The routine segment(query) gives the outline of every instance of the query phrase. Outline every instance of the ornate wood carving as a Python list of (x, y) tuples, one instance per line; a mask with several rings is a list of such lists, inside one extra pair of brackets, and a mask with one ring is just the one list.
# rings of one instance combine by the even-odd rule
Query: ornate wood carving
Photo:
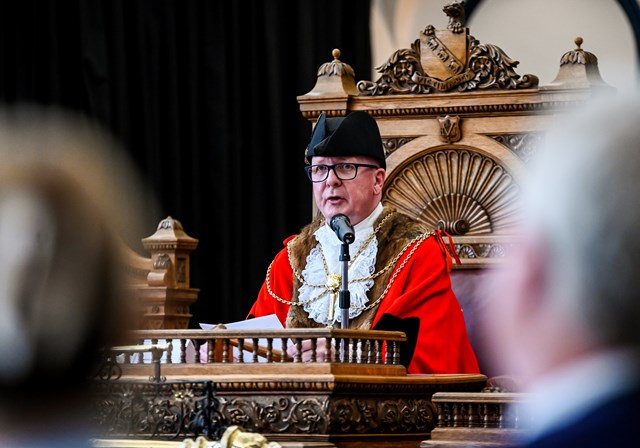
[(414, 159), (397, 171), (397, 175), (389, 179), (384, 192), (383, 200), (407, 214), (415, 217), (423, 222), (430, 228), (440, 228), (452, 235), (487, 235), (508, 229), (515, 224), (518, 208), (519, 189), (511, 174), (497, 161), (472, 149), (448, 148), (427, 152)]
[(538, 79), (535, 75), (527, 74), (521, 77), (515, 70), (519, 62), (509, 57), (500, 47), (490, 44), (482, 44), (470, 34), (468, 28), (464, 27), (464, 2), (457, 1), (447, 5), (442, 9), (449, 18), (448, 30), (437, 30), (432, 25), (428, 25), (409, 49), (400, 49), (393, 53), (386, 63), (376, 68), (381, 75), (376, 82), (362, 80), (357, 83), (357, 88), (361, 95), (424, 94), (456, 90), (460, 92), (491, 89), (525, 89), (537, 87)]
[(513, 250), (514, 250), (515, 244), (495, 242), (490, 243), (455, 243), (454, 248), (460, 259), (488, 259), (503, 258), (510, 255)]
[(560, 58), (560, 69), (556, 77), (550, 84), (550, 86), (561, 86), (567, 88), (588, 88), (609, 91), (614, 91), (615, 89), (605, 83), (600, 74), (598, 67), (598, 60), (596, 55), (581, 48), (583, 41), (583, 37), (576, 37), (575, 41), (576, 49), (567, 52)]
[(93, 383), (95, 399), (92, 418), (101, 436), (121, 438), (125, 437), (164, 440), (180, 440), (189, 436), (194, 437), (202, 434), (214, 437), (222, 422), (213, 390), (213, 382), (207, 381), (147, 382), (135, 381), (108, 380)]
[(381, 400), (377, 398), (358, 398), (350, 398), (338, 399), (331, 403), (330, 413), (333, 417), (331, 430), (335, 433), (348, 433), (367, 434), (403, 432), (430, 432), (435, 425), (435, 407), (431, 401), (424, 399), (402, 398)]
[(326, 411), (328, 404), (328, 397), (301, 397), (291, 396), (287, 397), (281, 396), (276, 397), (266, 396), (251, 396), (247, 397), (220, 398), (220, 411), (225, 422), (237, 425), (260, 432), (297, 434), (304, 433), (326, 434), (329, 427)]
[[(543, 100), (535, 103), (511, 103), (473, 104), (419, 105), (411, 106), (411, 103), (394, 108), (387, 104), (383, 107), (377, 108), (373, 106), (367, 110), (370, 114), (380, 117), (412, 117), (416, 116), (425, 117), (448, 115), (457, 115), (469, 117), (473, 116), (502, 115), (519, 115), (560, 112), (573, 110), (589, 103), (582, 100), (572, 101), (549, 101)], [(315, 119), (324, 111), (323, 109), (301, 111), (304, 118)], [(343, 116), (344, 112), (331, 111), (332, 116)]]
[(384, 397), (368, 397), (358, 396), (333, 399), (327, 396), (255, 396), (219, 397), (221, 413), (225, 424), (238, 425), (259, 432), (273, 434), (370, 434), (393, 433), (399, 431), (407, 433), (427, 433), (435, 427), (436, 408), (429, 399), (405, 397), (391, 398), (386, 393)]
[(153, 268), (156, 269), (169, 269), (171, 266), (171, 260), (169, 256), (169, 255), (162, 253), (160, 255), (159, 253), (153, 264)]
[(154, 234), (142, 240), (143, 246), (151, 254), (150, 258), (142, 257), (127, 247), (128, 262), (125, 268), (130, 275), (129, 281), (139, 301), (142, 313), (138, 327), (150, 329), (162, 329), (187, 328), (191, 317), (190, 307), (197, 299), (199, 290), (190, 286), (190, 254), (197, 246), (198, 240), (186, 234), (181, 223), (175, 219), (168, 217), (160, 221)]
[(416, 137), (397, 137), (395, 138), (383, 138), (382, 140), (386, 158), (387, 157), (396, 150), (403, 145), (413, 140)]
[[(216, 383), (216, 391), (221, 395), (238, 393), (243, 394), (269, 391), (282, 393), (301, 392), (312, 394), (338, 393), (349, 395), (376, 394), (387, 393), (391, 396), (397, 396), (406, 394), (410, 396), (424, 392), (424, 388), (408, 383), (396, 383), (392, 382), (382, 385), (374, 383), (337, 383), (331, 380), (321, 381), (307, 381), (298, 379), (292, 380), (281, 378), (276, 382), (251, 379)], [(447, 391), (456, 390), (461, 391), (471, 390), (478, 385), (470, 385), (466, 384), (458, 385), (433, 383), (429, 385), (429, 391)]]
[(528, 133), (515, 133), (493, 134), (485, 134), (489, 137), (502, 144), (508, 148), (521, 159), (525, 163), (529, 162), (536, 152), (542, 145), (544, 140), (544, 133), (538, 133), (530, 132)]
[(443, 142), (451, 144), (457, 142), (462, 139), (461, 124), (461, 118), (458, 116), (452, 116), (446, 115), (443, 117), (439, 117), (438, 120), (440, 128), (440, 136)]
[(339, 58), (341, 53), (339, 49), (334, 49), (332, 53), (334, 60), (330, 62), (322, 64), (318, 70), (317, 75), (318, 77), (323, 76), (335, 76), (339, 77), (346, 76), (355, 77), (355, 73), (352, 67), (348, 64), (341, 62)]

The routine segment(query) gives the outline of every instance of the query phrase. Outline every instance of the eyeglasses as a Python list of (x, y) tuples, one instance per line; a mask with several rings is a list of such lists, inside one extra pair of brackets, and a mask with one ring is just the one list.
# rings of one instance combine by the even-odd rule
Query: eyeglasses
[(352, 180), (357, 176), (358, 168), (360, 167), (377, 169), (379, 167), (371, 164), (353, 163), (339, 163), (332, 165), (326, 165), (322, 164), (306, 166), (305, 170), (309, 178), (313, 182), (321, 182), (327, 179), (330, 171), (333, 170), (337, 178), (341, 180)]

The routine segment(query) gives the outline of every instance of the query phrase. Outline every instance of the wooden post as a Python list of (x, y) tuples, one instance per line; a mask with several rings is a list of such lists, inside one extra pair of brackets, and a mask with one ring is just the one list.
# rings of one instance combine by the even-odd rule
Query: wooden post
[(168, 216), (160, 222), (156, 232), (152, 235), (142, 240), (143, 246), (151, 255), (151, 268), (147, 275), (146, 285), (141, 285), (138, 289), (138, 295), (144, 310), (142, 325), (143, 329), (187, 329), (191, 317), (190, 306), (197, 300), (199, 289), (190, 288), (190, 252), (197, 247), (198, 240), (187, 235), (184, 231), (181, 222)]

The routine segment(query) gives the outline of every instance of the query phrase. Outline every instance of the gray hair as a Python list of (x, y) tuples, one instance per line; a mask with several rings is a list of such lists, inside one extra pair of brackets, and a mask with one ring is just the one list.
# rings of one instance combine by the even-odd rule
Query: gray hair
[(637, 289), (640, 278), (640, 163), (640, 98), (600, 99), (578, 114), (558, 121), (555, 128), (548, 134), (546, 147), (533, 162), (529, 180), (525, 184), (526, 222), (537, 229), (551, 262), (547, 265), (548, 291), (564, 307), (584, 321), (601, 342), (614, 345), (636, 345), (640, 343), (640, 333), (636, 330), (640, 319), (640, 294)]

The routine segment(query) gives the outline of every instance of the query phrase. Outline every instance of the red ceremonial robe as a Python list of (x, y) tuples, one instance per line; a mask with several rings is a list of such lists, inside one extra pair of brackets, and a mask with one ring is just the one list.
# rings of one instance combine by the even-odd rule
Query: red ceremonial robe
[[(372, 321), (359, 327), (383, 330), (406, 331), (409, 347), (401, 348), (401, 360), (407, 367), (409, 373), (479, 373), (479, 368), (475, 354), (468, 338), (462, 309), (451, 288), (449, 273), (451, 265), (450, 256), (439, 233), (422, 240), (411, 242), (403, 248), (404, 252), (377, 290), (382, 292), (392, 278), (392, 284), (377, 309), (373, 309)], [(285, 247), (276, 255), (267, 273), (271, 294), (266, 279), (247, 317), (258, 317), (275, 313), (284, 326), (300, 326), (291, 324), (290, 305), (274, 298), (274, 295), (285, 301), (293, 301), (292, 294), (297, 298), (297, 289), (290, 260), (289, 247)], [(395, 227), (399, 229), (408, 227), (401, 219)], [(299, 307), (294, 307), (296, 313), (307, 313)], [(285, 246), (296, 236), (292, 236), (284, 241)], [(317, 323), (309, 320), (310, 326)], [(317, 227), (307, 230), (308, 234)], [(380, 237), (379, 248), (383, 245)], [(393, 258), (390, 253), (385, 258)], [(419, 246), (412, 252), (415, 245)], [(375, 286), (369, 293), (374, 292)]]

